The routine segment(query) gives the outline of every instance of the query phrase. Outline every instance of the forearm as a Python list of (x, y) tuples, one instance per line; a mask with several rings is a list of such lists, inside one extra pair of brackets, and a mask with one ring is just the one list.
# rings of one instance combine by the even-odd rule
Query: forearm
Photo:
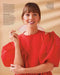
[(19, 48), (19, 43), (15, 43), (15, 53), (14, 64), (15, 64), (19, 65), (24, 66), (23, 61), (21, 54), (20, 47)]
[(29, 68), (25, 68), (25, 73), (36, 73), (34, 74), (38, 73), (42, 73), (50, 71), (53, 69), (53, 64), (49, 63), (45, 63), (47, 64), (42, 64), (38, 66)]

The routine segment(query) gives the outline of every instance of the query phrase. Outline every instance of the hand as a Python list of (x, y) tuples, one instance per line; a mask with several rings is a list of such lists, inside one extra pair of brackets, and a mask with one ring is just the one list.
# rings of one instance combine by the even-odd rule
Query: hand
[(15, 42), (15, 43), (19, 41), (18, 39), (18, 35), (15, 30), (13, 30), (10, 32), (10, 36), (9, 36), (11, 40)]
[(17, 65), (11, 64), (10, 70), (12, 71), (10, 72), (14, 72), (16, 74), (25, 74), (25, 69), (19, 65)]

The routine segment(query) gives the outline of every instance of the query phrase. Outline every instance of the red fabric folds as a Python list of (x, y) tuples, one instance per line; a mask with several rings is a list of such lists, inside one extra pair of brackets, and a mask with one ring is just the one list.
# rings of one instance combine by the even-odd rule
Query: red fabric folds
[(3, 46), (1, 54), (2, 61), (3, 63), (6, 67), (10, 67), (10, 64), (13, 64), (14, 59), (15, 51), (14, 43), (13, 42), (9, 42), (9, 43), (4, 46)]
[(60, 55), (60, 38), (53, 32), (46, 34), (44, 43), (43, 44), (41, 49), (39, 59), (40, 57), (40, 63), (50, 62), (50, 63), (54, 64), (55, 68), (56, 67), (59, 65)]
[[(32, 67), (43, 64), (47, 62), (53, 63), (52, 64), (56, 67), (58, 67), (60, 58), (60, 39), (54, 32), (50, 32), (46, 34), (45, 33), (45, 32), (39, 30), (36, 34), (31, 35), (27, 36), (29, 35), (20, 34), (22, 35), (19, 35), (18, 39), (19, 37), (20, 46), (21, 54), (24, 62), (25, 68), (28, 67)], [(12, 64), (13, 64), (15, 53), (15, 47), (13, 42), (11, 42), (9, 43), (4, 46), (3, 46), (1, 54), (1, 56), (3, 63), (6, 67), (9, 67), (11, 63)], [(52, 73), (50, 72), (45, 72), (47, 73), (33, 74), (26, 74), (29, 75), (52, 75)], [(25, 74), (15, 74), (18, 75), (27, 75)]]

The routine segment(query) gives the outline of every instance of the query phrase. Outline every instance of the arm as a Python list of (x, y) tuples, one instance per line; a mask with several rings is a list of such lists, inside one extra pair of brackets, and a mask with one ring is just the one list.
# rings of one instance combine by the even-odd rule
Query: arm
[(24, 68), (20, 66), (16, 65), (14, 65), (14, 68), (10, 68), (12, 69), (10, 70), (16, 74), (21, 74), (30, 73), (31, 74), (42, 73), (50, 71), (53, 69), (53, 64), (51, 63), (44, 63), (46, 64), (42, 64), (34, 67)]
[(25, 72), (28, 73), (42, 73), (50, 71), (53, 69), (53, 64), (49, 63), (44, 63), (46, 64), (41, 64), (41, 65), (29, 68), (25, 68)]
[(14, 64), (22, 66), (24, 66), (23, 61), (20, 50), (19, 43), (20, 42), (16, 42), (15, 45), (15, 53)]
[[(14, 32), (16, 31), (11, 31), (11, 36), (9, 37), (13, 40), (11, 41), (14, 41), (15, 47), (15, 53), (14, 64), (17, 65), (23, 66), (23, 61), (20, 50), (19, 43), (18, 35)], [(11, 66), (13, 66), (12, 64)]]

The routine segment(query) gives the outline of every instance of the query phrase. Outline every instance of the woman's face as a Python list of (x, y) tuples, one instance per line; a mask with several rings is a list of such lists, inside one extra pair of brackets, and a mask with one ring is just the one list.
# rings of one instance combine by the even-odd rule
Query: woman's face
[(29, 13), (25, 13), (23, 17), (23, 21), (25, 25), (36, 26), (38, 23), (40, 19), (39, 15), (40, 14), (31, 12)]

